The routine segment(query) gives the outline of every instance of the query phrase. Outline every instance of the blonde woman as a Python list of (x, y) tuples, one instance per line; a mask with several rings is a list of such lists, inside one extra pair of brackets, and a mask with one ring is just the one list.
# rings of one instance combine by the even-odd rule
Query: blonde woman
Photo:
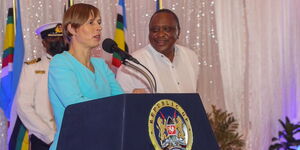
[(92, 5), (79, 3), (81, 4), (76, 4), (69, 8), (64, 15), (63, 22), (63, 32), (65, 41), (70, 45), (69, 50), (55, 56), (50, 63), (49, 72), (49, 79), (48, 83), (50, 100), (52, 105), (57, 126), (57, 131), (52, 145), (50, 149), (55, 150), (57, 145), (59, 135), (62, 121), (65, 108), (71, 104), (77, 103), (110, 96), (121, 94), (123, 93), (123, 91), (118, 83), (115, 79), (115, 76), (103, 59), (91, 57), (91, 50), (100, 45), (101, 25), (101, 19), (99, 10)]

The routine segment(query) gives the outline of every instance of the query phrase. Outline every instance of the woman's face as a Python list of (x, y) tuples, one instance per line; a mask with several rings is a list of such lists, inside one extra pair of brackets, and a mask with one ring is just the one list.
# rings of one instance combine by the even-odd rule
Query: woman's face
[(100, 43), (101, 37), (101, 29), (102, 31), (101, 23), (101, 19), (99, 15), (98, 15), (95, 17), (94, 17), (90, 15), (89, 19), (82, 25), (78, 28), (76, 29), (76, 33), (73, 38), (76, 38), (76, 41), (82, 44), (83, 44), (84, 47), (93, 48), (98, 47)]

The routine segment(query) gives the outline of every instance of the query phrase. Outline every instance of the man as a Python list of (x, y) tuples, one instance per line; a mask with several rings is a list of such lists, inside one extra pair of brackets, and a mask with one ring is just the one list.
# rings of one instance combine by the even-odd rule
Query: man
[[(149, 27), (149, 37), (150, 44), (140, 50), (138, 50), (132, 54), (138, 60), (151, 71), (156, 79), (157, 85), (157, 93), (193, 93), (197, 92), (197, 84), (198, 72), (199, 68), (197, 55), (191, 50), (182, 46), (175, 44), (179, 37), (180, 33), (180, 25), (177, 17), (175, 13), (170, 10), (166, 9), (161, 9), (154, 13), (150, 20)], [(151, 91), (150, 87), (145, 77), (136, 71), (126, 66), (122, 65), (118, 70), (117, 75), (117, 79), (121, 85), (125, 92), (132, 93), (140, 93), (147, 92)]]
[(20, 82), (19, 87), (18, 95), (16, 99), (16, 106), (17, 112), (21, 120), (29, 132), (30, 138), (30, 144), (31, 150), (48, 150), (50, 145), (52, 142), (56, 131), (54, 119), (48, 95), (48, 69), (49, 63), (51, 59), (54, 55), (62, 52), (68, 48), (64, 44), (61, 25), (60, 23), (50, 23), (40, 27), (36, 30), (36, 34), (42, 38), (42, 43), (47, 53), (47, 55), (37, 59), (27, 62), (24, 64)]

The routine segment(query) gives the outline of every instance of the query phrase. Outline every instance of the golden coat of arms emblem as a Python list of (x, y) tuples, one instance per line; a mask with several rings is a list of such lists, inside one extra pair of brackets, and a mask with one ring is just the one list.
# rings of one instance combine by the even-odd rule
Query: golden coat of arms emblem
[(180, 105), (173, 101), (168, 99), (164, 99), (157, 102), (152, 108), (149, 116), (148, 125), (148, 129), (150, 138), (155, 150), (191, 150), (193, 141), (193, 134), (191, 124), (187, 114)]

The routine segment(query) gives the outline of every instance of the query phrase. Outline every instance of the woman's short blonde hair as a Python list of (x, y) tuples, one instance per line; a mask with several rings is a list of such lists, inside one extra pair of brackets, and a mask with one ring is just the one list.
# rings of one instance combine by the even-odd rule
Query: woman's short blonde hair
[(100, 16), (100, 12), (99, 9), (94, 6), (93, 6), (89, 4), (79, 3), (71, 6), (65, 13), (63, 19), (63, 25), (62, 23), (63, 30), (63, 34), (64, 38), (67, 43), (70, 43), (72, 36), (72, 35), (68, 30), (67, 28), (69, 24), (70, 24), (72, 28), (77, 29), (86, 22), (89, 18), (91, 15), (94, 19), (95, 18), (98, 16)]

